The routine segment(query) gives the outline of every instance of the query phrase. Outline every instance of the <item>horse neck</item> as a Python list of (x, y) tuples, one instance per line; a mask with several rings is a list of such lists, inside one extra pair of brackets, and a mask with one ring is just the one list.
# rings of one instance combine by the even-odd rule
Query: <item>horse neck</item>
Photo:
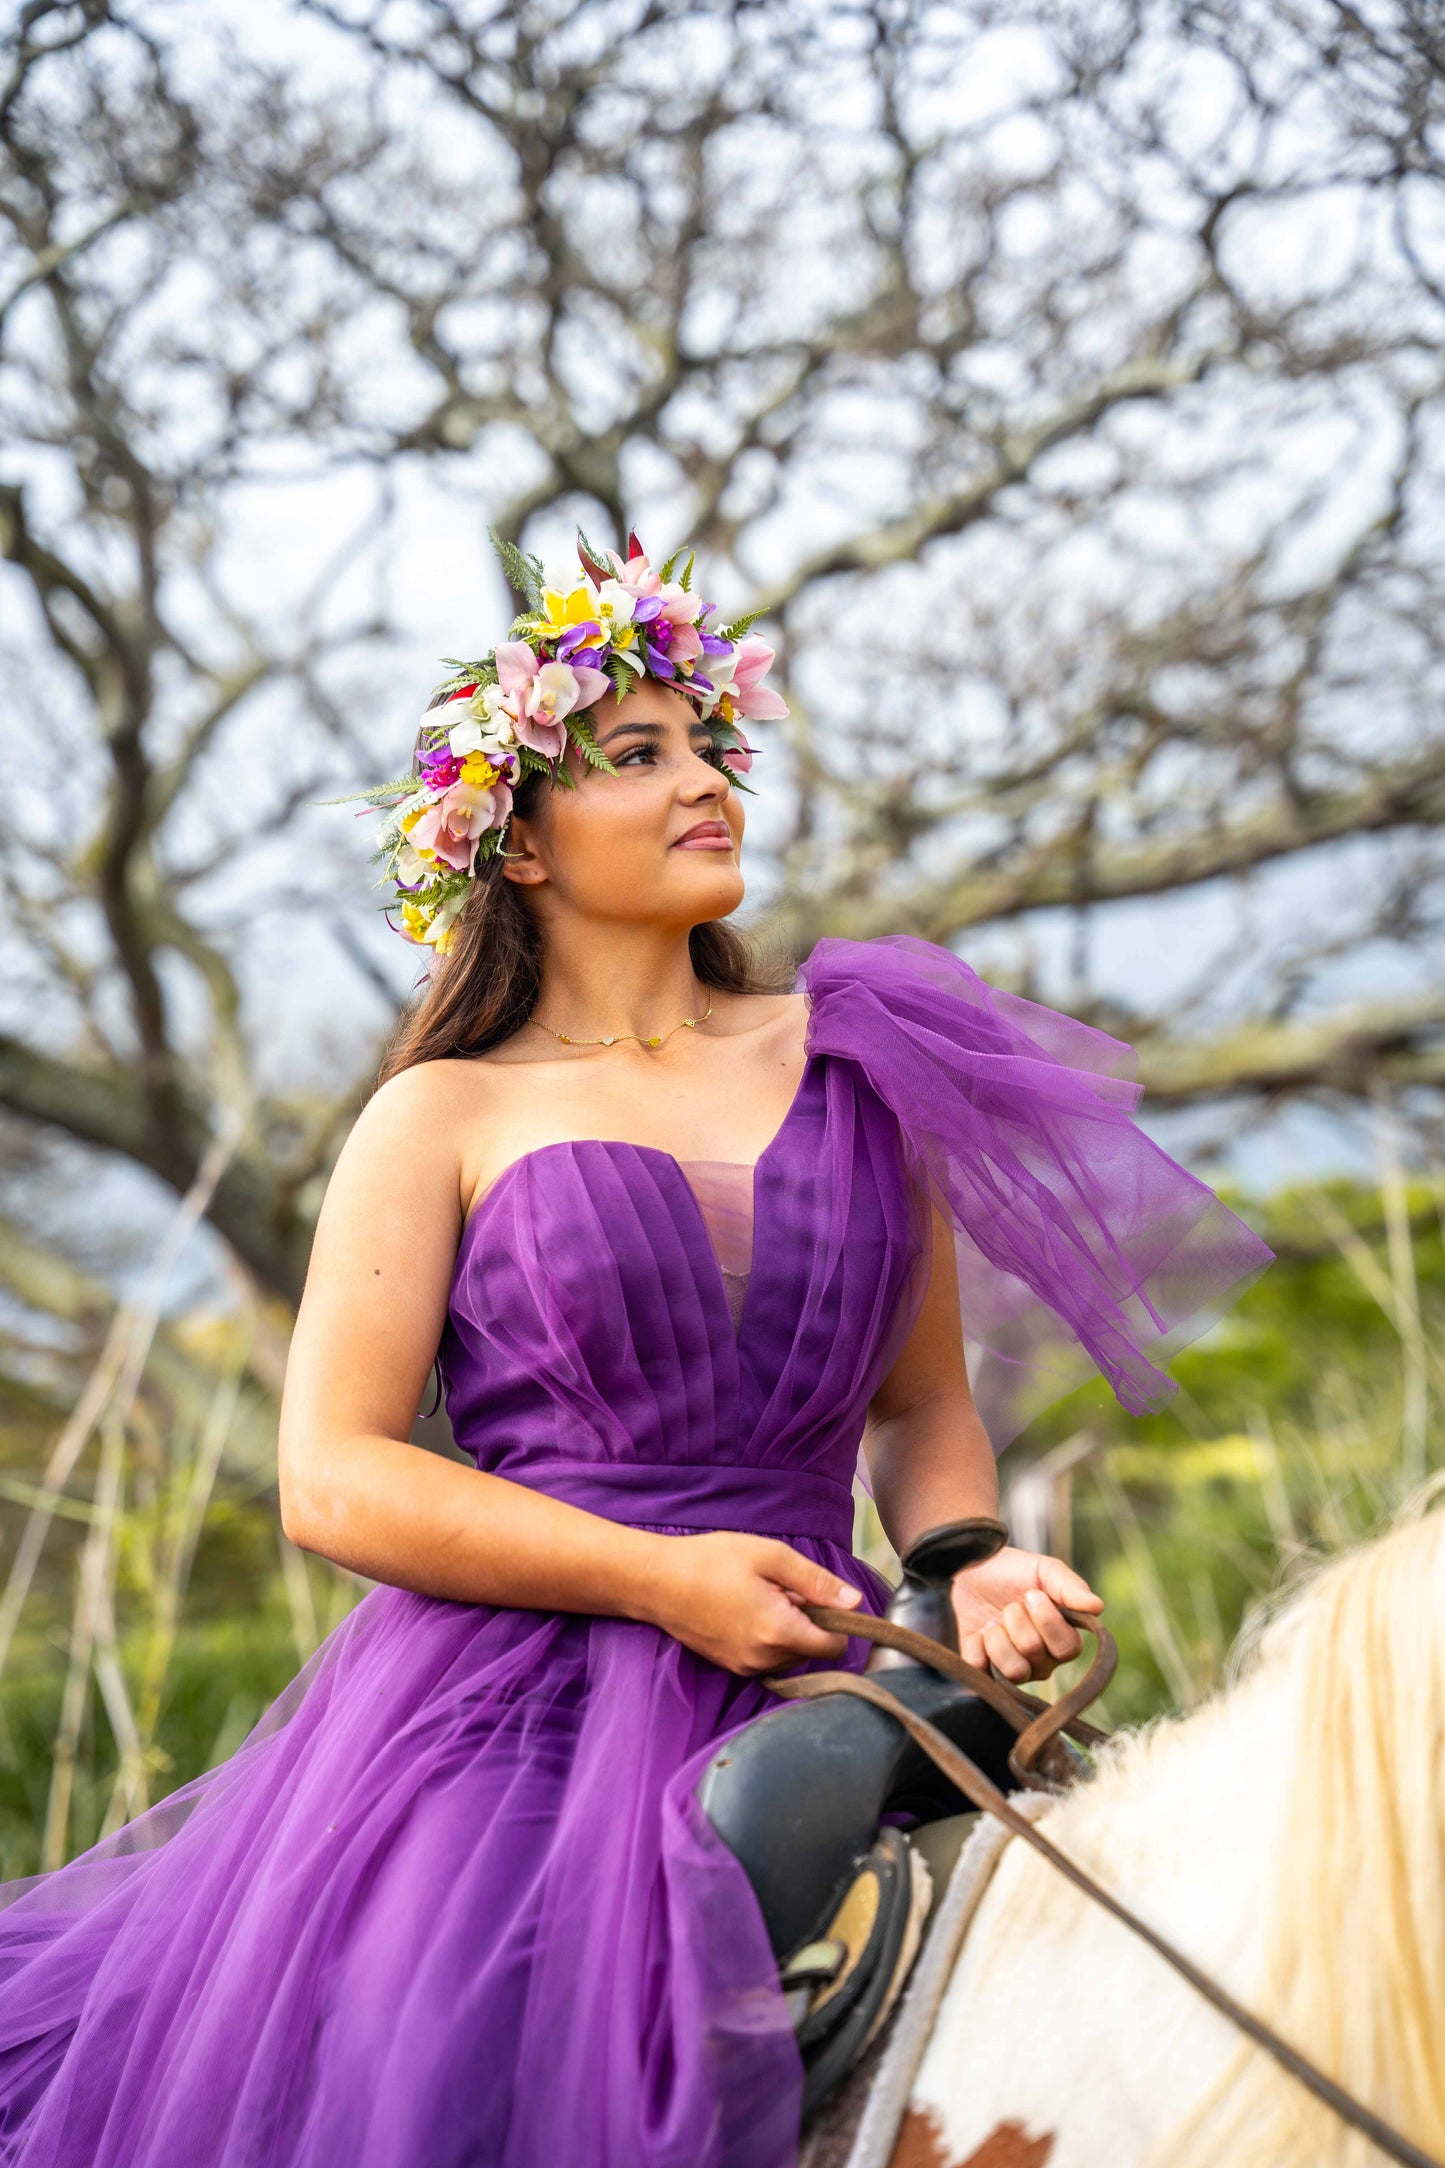
[[(1295, 1772), (1296, 1724), (1286, 1669), (1271, 1664), (1184, 1719), (1162, 1722), (1124, 1740), (1105, 1760), (1095, 1779), (1064, 1799), (1046, 1819), (1049, 1836), (1149, 1919), (1206, 1962), (1218, 1961), (1237, 1982), (1251, 1973), (1258, 1954), (1259, 1894), (1278, 1855)], [(1062, 1893), (1055, 1871), (1038, 1861), (1037, 1901), (1057, 1931)], [(1088, 1940), (1096, 1926), (1091, 1901), (1071, 1891), (1070, 1913)], [(1160, 1961), (1136, 1945), (1152, 1977)]]
[[(1131, 1891), (1168, 1887), (1172, 1909), (1187, 1903), (1178, 1884), (1207, 1884), (1207, 1901), (1200, 1905), (1200, 1924), (1212, 1937), (1223, 1933), (1227, 1915), (1237, 1909), (1252, 1920), (1252, 1896), (1279, 1840), (1296, 1750), (1296, 1721), (1284, 1667), (1269, 1665), (1195, 1711), (1126, 1735), (1105, 1757), (1095, 1779), (1064, 1798), (1049, 1816), (1049, 1832), (1057, 1845), (1118, 1880), (1121, 1862), (1128, 1862)], [(1212, 1863), (1208, 1875), (1197, 1873), (1203, 1859)]]
[[(1150, 1950), (1016, 1839), (1008, 1847), (974, 1921), (920, 2072), (914, 2111), (936, 2122), (940, 2161), (988, 2160), (999, 2133), (1018, 2126), (1051, 2150), (1017, 2155), (1056, 2168), (1145, 2168), (1192, 2100), (1204, 2097), (1237, 2057), (1236, 2039), (1213, 2011)], [(1293, 1740), (1287, 1684), (1276, 1672), (1265, 1671), (1182, 1721), (1159, 1724), (1108, 1753), (1097, 1777), (1048, 1811), (1042, 1825), (1056, 1844), (1248, 2001), (1259, 1992), (1259, 1896), (1282, 1832)]]

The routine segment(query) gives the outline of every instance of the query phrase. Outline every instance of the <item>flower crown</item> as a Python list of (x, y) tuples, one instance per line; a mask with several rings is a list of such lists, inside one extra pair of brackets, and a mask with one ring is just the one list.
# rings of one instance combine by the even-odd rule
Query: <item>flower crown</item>
[(384, 909), (398, 912), (404, 937), (446, 954), (457, 917), (482, 864), (503, 849), (515, 789), (531, 773), (545, 773), (565, 788), (574, 785), (563, 758), (570, 741), (587, 765), (617, 773), (596, 744), (588, 712), (609, 691), (624, 694), (648, 676), (687, 696), (708, 728), (734, 783), (751, 768), (752, 752), (738, 726), (741, 721), (783, 718), (789, 709), (763, 682), (775, 653), (759, 636), (746, 637), (752, 616), (722, 628), (710, 626), (715, 608), (690, 590), (695, 553), (679, 551), (657, 570), (630, 533), (627, 558), (592, 548), (578, 532), (579, 581), (566, 591), (547, 585), (541, 562), (493, 533), (491, 538), (508, 578), (526, 603), (505, 641), (476, 662), (455, 662), (421, 721), (411, 774), (356, 795), (385, 810), (374, 856), (398, 894)]

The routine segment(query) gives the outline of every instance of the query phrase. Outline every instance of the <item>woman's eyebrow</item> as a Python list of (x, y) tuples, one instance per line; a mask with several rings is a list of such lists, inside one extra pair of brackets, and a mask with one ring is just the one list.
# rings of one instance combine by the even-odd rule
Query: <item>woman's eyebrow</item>
[[(623, 719), (595, 741), (601, 748), (609, 744), (619, 735), (630, 734), (656, 742), (664, 738), (666, 731), (663, 725), (654, 722)], [(689, 742), (712, 738), (707, 723), (695, 719), (688, 727)]]
[(660, 724), (631, 720), (623, 720), (595, 742), (604, 747), (619, 735), (628, 734), (640, 735), (656, 740), (664, 735), (663, 728)]

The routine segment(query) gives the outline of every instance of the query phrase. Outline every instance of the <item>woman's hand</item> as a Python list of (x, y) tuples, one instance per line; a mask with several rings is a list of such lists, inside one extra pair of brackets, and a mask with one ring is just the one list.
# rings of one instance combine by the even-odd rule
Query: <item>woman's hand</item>
[(1004, 1678), (1016, 1683), (1048, 1677), (1057, 1666), (1080, 1653), (1081, 1637), (1062, 1615), (1061, 1606), (1097, 1615), (1104, 1604), (1081, 1577), (1060, 1559), (1008, 1546), (989, 1559), (956, 1575), (951, 1586), (962, 1657), (981, 1670), (991, 1663)]
[(805, 1658), (842, 1657), (846, 1639), (813, 1626), (800, 1607), (805, 1601), (851, 1608), (861, 1604), (861, 1592), (780, 1541), (740, 1533), (718, 1532), (686, 1536), (659, 1536), (656, 1568), (649, 1591), (636, 1611), (702, 1657), (737, 1675), (761, 1675)]

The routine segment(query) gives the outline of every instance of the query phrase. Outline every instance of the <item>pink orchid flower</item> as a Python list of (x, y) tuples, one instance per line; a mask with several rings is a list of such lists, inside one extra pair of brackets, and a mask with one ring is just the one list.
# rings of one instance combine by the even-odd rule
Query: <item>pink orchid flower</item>
[(691, 625), (698, 617), (703, 607), (701, 596), (686, 591), (673, 582), (659, 587), (655, 590), (662, 605), (661, 614), (677, 626)]
[(694, 624), (674, 621), (674, 629), (666, 650), (668, 657), (677, 668), (685, 672), (704, 653), (701, 637)]
[(763, 685), (762, 681), (775, 659), (775, 650), (759, 636), (748, 636), (738, 643), (729, 691), (734, 713), (751, 720), (773, 720), (785, 718), (789, 713), (786, 703), (777, 692)]
[(563, 718), (577, 709), (590, 706), (612, 687), (606, 673), (587, 665), (552, 662), (542, 663), (535, 651), (524, 642), (501, 643), (495, 650), (499, 684), (506, 710), (512, 715), (518, 740), (546, 758), (560, 758), (568, 743)]
[(485, 789), (459, 782), (452, 785), (441, 798), (425, 809), (407, 831), (407, 840), (412, 848), (456, 869), (470, 872), (475, 862), (478, 840), (488, 829), (502, 825), (511, 811), (512, 791), (501, 781)]
[(617, 583), (626, 593), (639, 600), (655, 598), (660, 607), (646, 615), (651, 618), (662, 616), (678, 626), (696, 621), (704, 606), (701, 597), (685, 590), (676, 582), (663, 583), (659, 574), (644, 554), (635, 551), (625, 562), (615, 551), (608, 553), (615, 570)]
[(614, 569), (618, 583), (629, 593), (638, 598), (658, 594), (661, 588), (660, 575), (653, 569), (647, 556), (635, 549), (625, 562), (617, 552), (608, 550), (607, 554)]

